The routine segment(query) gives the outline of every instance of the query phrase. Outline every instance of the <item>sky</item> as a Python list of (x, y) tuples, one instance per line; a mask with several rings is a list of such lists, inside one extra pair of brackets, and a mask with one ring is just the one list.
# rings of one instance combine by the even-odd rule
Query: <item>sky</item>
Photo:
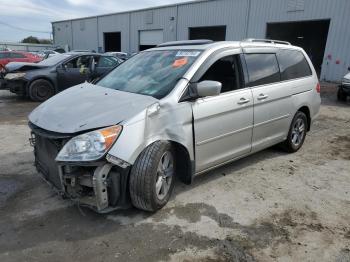
[(55, 21), (109, 13), (125, 11), (150, 7), (155, 6), (171, 4), (188, 1), (189, 0), (0, 0), (0, 42), (6, 41), (15, 42), (19, 42), (24, 38), (31, 35), (39, 38), (50, 39), (51, 26), (51, 22)]

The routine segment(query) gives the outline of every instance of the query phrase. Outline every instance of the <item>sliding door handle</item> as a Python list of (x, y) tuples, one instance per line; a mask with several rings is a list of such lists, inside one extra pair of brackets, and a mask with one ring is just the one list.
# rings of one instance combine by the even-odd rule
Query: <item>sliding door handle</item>
[(264, 100), (268, 98), (268, 95), (262, 94), (262, 93), (256, 98), (259, 100)]

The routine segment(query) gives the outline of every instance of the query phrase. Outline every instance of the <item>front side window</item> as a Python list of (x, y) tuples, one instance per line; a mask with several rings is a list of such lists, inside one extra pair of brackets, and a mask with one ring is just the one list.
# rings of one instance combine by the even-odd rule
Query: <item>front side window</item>
[(242, 84), (242, 79), (240, 79), (241, 73), (239, 59), (238, 55), (231, 55), (222, 58), (218, 60), (213, 64), (209, 68), (200, 79), (199, 81), (209, 80), (221, 82), (222, 86), (221, 93), (223, 93), (241, 88)]
[(80, 68), (78, 69), (85, 68), (89, 68), (89, 64), (90, 62), (91, 56), (80, 56), (78, 57), (73, 59), (69, 61), (65, 64), (65, 67), (69, 69), (72, 68)]
[(247, 66), (249, 78), (249, 86), (255, 86), (269, 84), (281, 81), (280, 80), (280, 74), (277, 59), (275, 54), (262, 53), (260, 54), (245, 54), (245, 58)]
[(114, 67), (120, 63), (118, 59), (119, 58), (117, 58), (110, 56), (100, 56), (93, 59), (95, 59), (96, 67), (101, 68), (110, 68)]
[(200, 54), (201, 52), (197, 50), (164, 50), (162, 51), (147, 51), (136, 55), (121, 64), (97, 83), (99, 85), (108, 88), (129, 92), (152, 96), (158, 99), (160, 99), (169, 94), (176, 84), (183, 76)]
[(304, 56), (301, 52), (296, 50), (292, 50), (282, 49), (277, 53), (277, 57), (279, 62), (281, 73), (281, 80), (287, 80), (299, 78), (308, 76), (312, 75), (311, 69), (310, 69), (309, 65)]

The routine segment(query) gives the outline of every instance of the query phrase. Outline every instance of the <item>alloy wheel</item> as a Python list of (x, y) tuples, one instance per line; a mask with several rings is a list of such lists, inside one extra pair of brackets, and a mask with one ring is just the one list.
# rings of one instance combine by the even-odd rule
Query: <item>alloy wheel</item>
[(157, 170), (157, 177), (155, 185), (156, 193), (157, 197), (159, 200), (163, 200), (167, 195), (171, 186), (172, 181), (174, 173), (174, 159), (172, 153), (169, 151), (165, 151), (162, 156), (159, 162)]
[(291, 137), (292, 142), (295, 147), (298, 147), (303, 140), (305, 135), (305, 124), (302, 118), (298, 118), (294, 124), (292, 132)]

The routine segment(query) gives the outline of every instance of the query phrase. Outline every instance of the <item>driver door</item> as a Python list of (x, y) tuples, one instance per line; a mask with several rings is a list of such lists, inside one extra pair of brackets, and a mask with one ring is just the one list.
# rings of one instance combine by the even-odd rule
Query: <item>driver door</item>
[(202, 75), (198, 81), (209, 80), (217, 81), (222, 83), (221, 94), (217, 96), (200, 98), (195, 101), (193, 105), (195, 144), (196, 172), (202, 171), (246, 154), (251, 151), (251, 145), (253, 122), (253, 99), (251, 89), (245, 87), (239, 55), (226, 55), (213, 60), (207, 71)]
[(74, 58), (63, 64), (57, 70), (57, 78), (59, 91), (61, 91), (72, 86), (77, 85), (86, 81), (90, 78), (90, 65), (92, 60), (92, 56), (88, 55), (79, 56)]

